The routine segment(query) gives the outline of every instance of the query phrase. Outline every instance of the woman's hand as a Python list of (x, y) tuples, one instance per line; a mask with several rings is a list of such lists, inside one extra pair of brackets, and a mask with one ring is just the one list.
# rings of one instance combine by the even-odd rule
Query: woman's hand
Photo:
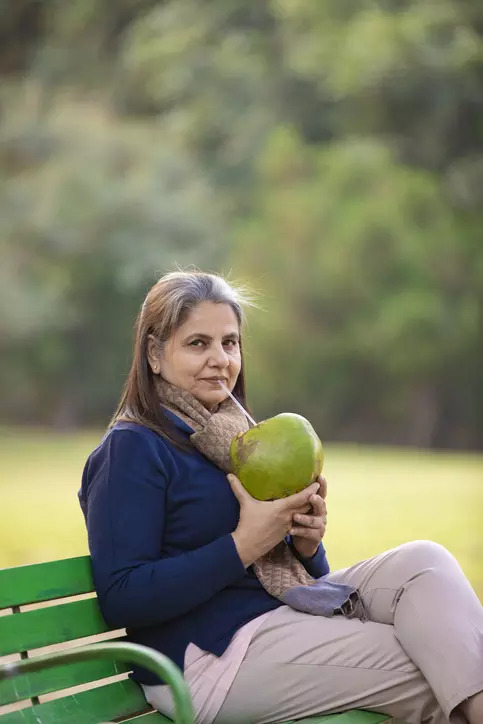
[(294, 524), (290, 530), (294, 547), (299, 554), (305, 558), (310, 558), (315, 554), (322, 539), (326, 532), (327, 518), (327, 512), (325, 500), (327, 493), (327, 481), (320, 475), (317, 480), (320, 484), (320, 488), (317, 494), (312, 494), (309, 499), (312, 509), (308, 515), (300, 512), (294, 513), (293, 520)]
[(235, 475), (229, 474), (228, 478), (233, 492), (237, 498), (240, 505), (240, 516), (239, 523), (232, 535), (239, 555), (242, 562), (247, 567), (270, 550), (282, 540), (292, 530), (294, 515), (308, 513), (312, 506), (309, 500), (316, 493), (320, 486), (319, 482), (313, 483), (304, 490), (288, 497), (273, 501), (258, 501), (249, 494)]

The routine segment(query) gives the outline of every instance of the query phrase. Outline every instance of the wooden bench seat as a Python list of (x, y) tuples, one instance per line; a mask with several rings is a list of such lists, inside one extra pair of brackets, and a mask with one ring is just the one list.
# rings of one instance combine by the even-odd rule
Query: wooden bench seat
[[(171, 720), (154, 711), (146, 702), (141, 688), (126, 675), (135, 663), (151, 669), (171, 685), (178, 705), (176, 720), (180, 724), (189, 724), (193, 721), (191, 701), (182, 674), (169, 659), (150, 649), (125, 642), (124, 632), (113, 631), (103, 619), (95, 596), (89, 555), (73, 558), (0, 570), (0, 657), (9, 657), (0, 661), (0, 724), (98, 724), (109, 721), (154, 724), (172, 724)], [(298, 721), (311, 724), (379, 724), (388, 720), (387, 716), (370, 712), (352, 711), (339, 714), (308, 718)], [(49, 653), (38, 650), (50, 646)], [(87, 643), (90, 637), (95, 637), (95, 642)]]

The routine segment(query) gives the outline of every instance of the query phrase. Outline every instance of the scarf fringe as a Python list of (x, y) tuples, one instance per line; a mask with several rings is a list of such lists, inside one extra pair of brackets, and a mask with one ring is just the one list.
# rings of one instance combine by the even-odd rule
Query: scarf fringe
[(355, 589), (349, 596), (344, 604), (334, 611), (334, 613), (342, 615), (348, 619), (357, 618), (363, 622), (367, 622), (368, 618), (363, 599), (358, 589)]

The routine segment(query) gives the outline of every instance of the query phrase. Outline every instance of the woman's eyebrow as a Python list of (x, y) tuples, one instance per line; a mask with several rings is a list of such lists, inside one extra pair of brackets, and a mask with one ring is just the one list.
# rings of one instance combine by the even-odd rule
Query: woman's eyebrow
[[(192, 333), (186, 337), (186, 340), (199, 338), (205, 340), (210, 341), (214, 338), (204, 333)], [(223, 339), (234, 339), (239, 340), (239, 334), (236, 332), (231, 332), (223, 336)]]

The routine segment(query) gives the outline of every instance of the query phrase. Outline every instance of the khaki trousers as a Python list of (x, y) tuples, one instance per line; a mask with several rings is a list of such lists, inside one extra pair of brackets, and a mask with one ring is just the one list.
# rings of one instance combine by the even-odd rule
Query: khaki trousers
[(329, 574), (329, 580), (351, 584), (361, 591), (369, 621), (363, 622), (338, 616), (327, 618), (302, 613), (284, 606), (273, 613), (255, 635), (226, 699), (214, 724), (260, 724), (360, 708), (376, 711), (408, 723), (459, 724), (467, 721), (453, 709), (466, 698), (483, 689), (483, 607), (454, 557), (441, 545), (427, 541), (415, 541), (397, 547), (348, 568)]

